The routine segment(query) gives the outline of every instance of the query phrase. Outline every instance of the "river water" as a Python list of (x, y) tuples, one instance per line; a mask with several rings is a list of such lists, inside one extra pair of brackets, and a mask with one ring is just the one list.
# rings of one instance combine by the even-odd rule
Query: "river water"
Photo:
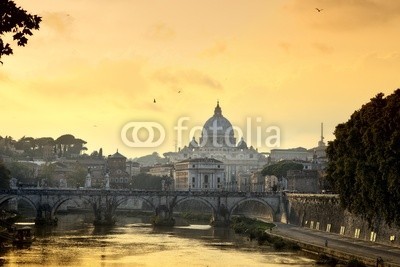
[(225, 267), (240, 266), (315, 266), (315, 261), (295, 252), (278, 252), (271, 248), (261, 248), (254, 242), (248, 241), (245, 237), (237, 235), (230, 229), (213, 228), (207, 225), (194, 224), (189, 226), (177, 226), (167, 229), (153, 229), (150, 224), (142, 222), (141, 218), (125, 217), (118, 217), (118, 223), (113, 227), (94, 227), (85, 215), (60, 215), (58, 227), (35, 229), (36, 239), (31, 247), (22, 249), (12, 248), (5, 249), (0, 255), (0, 266), (131, 266), (174, 266), (221, 266)]

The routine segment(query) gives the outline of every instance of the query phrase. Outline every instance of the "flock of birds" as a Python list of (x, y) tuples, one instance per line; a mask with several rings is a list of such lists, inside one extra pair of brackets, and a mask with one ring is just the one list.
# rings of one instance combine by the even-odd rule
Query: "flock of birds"
[[(154, 103), (156, 103), (156, 99), (154, 97), (153, 102)], [(180, 89), (178, 92), (179, 93), (181, 93)]]
[[(320, 8), (319, 8), (314, 8), (318, 11), (316, 12), (320, 12), (324, 10)], [(154, 103), (156, 103), (156, 99), (154, 97), (153, 102)], [(181, 93), (180, 89), (178, 92), (179, 93)]]

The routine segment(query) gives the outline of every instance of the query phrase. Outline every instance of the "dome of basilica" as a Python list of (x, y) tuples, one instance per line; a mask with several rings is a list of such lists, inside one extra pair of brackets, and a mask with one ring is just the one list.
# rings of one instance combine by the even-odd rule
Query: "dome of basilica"
[(202, 133), (202, 137), (200, 139), (200, 146), (213, 147), (236, 147), (236, 138), (234, 137), (234, 133), (232, 125), (222, 114), (222, 111), (219, 105), (219, 102), (217, 102), (217, 106), (215, 108), (213, 116), (207, 120), (203, 127)]

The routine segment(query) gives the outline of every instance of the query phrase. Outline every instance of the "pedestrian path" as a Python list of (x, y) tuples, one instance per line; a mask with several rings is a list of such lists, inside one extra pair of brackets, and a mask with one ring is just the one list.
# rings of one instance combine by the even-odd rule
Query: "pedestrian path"
[(348, 255), (348, 257), (354, 256), (355, 258), (366, 259), (369, 263), (376, 262), (378, 258), (382, 258), (384, 265), (381, 266), (400, 266), (400, 248), (348, 237), (332, 233), (299, 227), (294, 225), (279, 223), (274, 223), (278, 226), (272, 230), (272, 234), (278, 236), (285, 237), (304, 244), (308, 244), (318, 248), (328, 254), (335, 254)]

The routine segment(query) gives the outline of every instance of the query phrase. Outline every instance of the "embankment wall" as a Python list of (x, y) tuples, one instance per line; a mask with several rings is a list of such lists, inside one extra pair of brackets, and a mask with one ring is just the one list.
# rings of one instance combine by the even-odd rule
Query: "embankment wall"
[(349, 212), (341, 207), (339, 199), (337, 195), (321, 194), (286, 194), (287, 220), (288, 223), (321, 231), (326, 231), (343, 235), (354, 238), (357, 238), (369, 241), (387, 244), (400, 247), (400, 228), (396, 227), (391, 227), (384, 222), (382, 222), (378, 225), (369, 226), (367, 222), (360, 217)]

